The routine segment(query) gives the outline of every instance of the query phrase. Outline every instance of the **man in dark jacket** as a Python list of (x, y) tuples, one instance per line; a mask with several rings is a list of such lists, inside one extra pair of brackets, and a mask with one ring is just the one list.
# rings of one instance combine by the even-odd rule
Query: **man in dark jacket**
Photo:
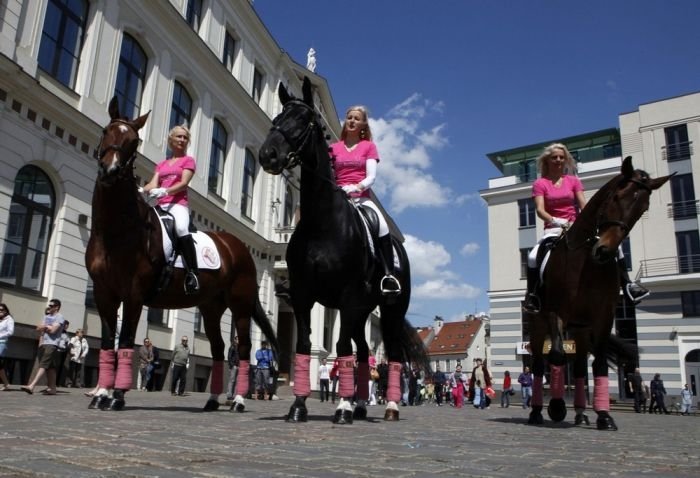
[(238, 348), (238, 338), (236, 335), (232, 340), (228, 353), (228, 360), (227, 358), (230, 373), (229, 374), (229, 380), (227, 390), (227, 401), (232, 401), (235, 397), (235, 391), (237, 380), (239, 364), (240, 362)]

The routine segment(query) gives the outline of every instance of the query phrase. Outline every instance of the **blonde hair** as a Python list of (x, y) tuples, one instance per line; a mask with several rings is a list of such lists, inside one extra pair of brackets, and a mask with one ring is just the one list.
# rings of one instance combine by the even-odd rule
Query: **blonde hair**
[(577, 171), (576, 162), (566, 146), (561, 143), (553, 143), (546, 147), (545, 147), (542, 153), (537, 160), (537, 167), (542, 177), (547, 177), (549, 173), (549, 165), (548, 160), (557, 149), (563, 151), (565, 156), (564, 167), (564, 174), (576, 175)]
[[(345, 119), (351, 111), (359, 111), (362, 115), (365, 123), (365, 127), (361, 130), (360, 135), (361, 139), (372, 140), (372, 135), (371, 130), (369, 124), (369, 114), (368, 110), (365, 106), (361, 105), (355, 105), (347, 109), (345, 115)], [(346, 123), (344, 123), (340, 138), (343, 140), (347, 137)]]
[(191, 137), (190, 131), (184, 124), (182, 125), (177, 125), (171, 128), (168, 134), (168, 138), (167, 142), (170, 149), (172, 149), (172, 144), (176, 135), (176, 131), (180, 130), (184, 131), (187, 137), (188, 141), (189, 141)]

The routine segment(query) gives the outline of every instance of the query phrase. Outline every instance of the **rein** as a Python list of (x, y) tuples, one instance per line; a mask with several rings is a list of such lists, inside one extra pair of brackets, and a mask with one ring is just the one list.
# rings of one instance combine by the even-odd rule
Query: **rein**
[[(334, 181), (317, 173), (318, 163), (314, 169), (304, 162), (302, 152), (311, 141), (319, 126), (317, 122), (312, 119), (305, 127), (299, 138), (300, 142), (294, 151), (291, 151), (286, 155), (287, 163), (284, 168), (288, 170), (300, 165), (305, 170), (311, 173), (318, 179), (326, 182), (337, 190), (342, 190)], [(270, 130), (278, 132), (292, 148), (294, 145), (294, 140), (278, 124), (283, 118), (279, 117), (274, 121)], [(292, 99), (284, 105), (283, 111), (294, 105), (303, 107), (311, 112), (315, 118), (317, 114), (315, 110), (301, 100), (296, 99)]]

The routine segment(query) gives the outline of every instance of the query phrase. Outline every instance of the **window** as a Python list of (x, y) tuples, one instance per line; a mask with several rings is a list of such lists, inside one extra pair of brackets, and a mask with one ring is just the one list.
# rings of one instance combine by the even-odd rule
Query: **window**
[(665, 151), (667, 161), (676, 161), (690, 159), (690, 144), (688, 136), (687, 125), (684, 124), (665, 128), (664, 130), (666, 142)]
[(254, 72), (252, 90), (252, 94), (251, 92), (252, 97), (256, 103), (260, 104), (262, 94), (263, 82), (264, 75), (255, 67)]
[(194, 31), (198, 32), (201, 25), (202, 11), (202, 0), (189, 0), (187, 4), (186, 15), (186, 20), (188, 24), (192, 27)]
[(672, 200), (671, 211), (673, 219), (685, 219), (697, 216), (697, 205), (694, 190), (694, 184), (692, 174), (682, 174), (671, 177), (671, 188)]
[(224, 164), (226, 156), (226, 149), (228, 141), (228, 136), (226, 130), (221, 122), (215, 119), (213, 131), (211, 152), (208, 177), (208, 190), (220, 196), (222, 195), (223, 175)]
[(615, 325), (616, 335), (621, 339), (632, 343), (636, 345), (637, 340), (636, 312), (634, 303), (627, 298), (624, 294), (621, 294), (616, 306), (615, 321)]
[(174, 89), (169, 129), (170, 129), (177, 125), (185, 125), (189, 126), (191, 122), (192, 100), (190, 95), (181, 83), (176, 81)]
[(679, 273), (683, 273), (700, 272), (700, 240), (697, 229), (689, 231), (677, 232), (676, 235), (677, 248), (679, 264)]
[(252, 152), (246, 148), (243, 179), (241, 205), (241, 213), (248, 218), (252, 218), (253, 193), (255, 178), (255, 158)]
[(143, 90), (146, 76), (147, 57), (144, 51), (135, 39), (127, 33), (123, 36), (115, 89), (115, 94), (118, 98), (119, 102), (119, 110), (124, 117), (133, 118), (139, 116)]
[(236, 42), (234, 37), (228, 32), (226, 32), (225, 35), (223, 53), (222, 58), (222, 62), (228, 71), (233, 71), (233, 67), (235, 62), (235, 50)]
[(628, 236), (621, 242), (622, 251), (624, 255), (625, 266), (628, 271), (632, 270), (632, 264), (631, 251), (630, 240)]
[(522, 199), (518, 200), (519, 216), (519, 225), (521, 228), (530, 227), (535, 227), (536, 223), (535, 203), (531, 197), (527, 199)]
[(286, 186), (284, 205), (283, 227), (291, 227), (294, 225), (295, 205), (293, 191), (291, 186), (288, 182)]
[(537, 171), (536, 160), (530, 160), (526, 161), (523, 161), (517, 164), (517, 173), (516, 173), (519, 178), (520, 182), (525, 182), (534, 181), (537, 176)]
[(197, 308), (195, 308), (194, 319), (193, 329), (195, 333), (203, 333), (203, 324), (202, 315), (200, 310), (197, 306)]
[(38, 58), (39, 67), (64, 85), (70, 88), (74, 87), (79, 65), (79, 59), (83, 44), (88, 12), (88, 0), (49, 0), (47, 6)]
[(0, 281), (28, 289), (39, 291), (42, 287), (49, 241), (52, 230), (55, 202), (55, 192), (47, 175), (40, 169), (34, 166), (24, 166), (18, 173), (15, 179), (13, 196), (10, 206), (6, 236), (4, 240), (2, 259), (0, 266)]
[(700, 290), (695, 291), (685, 291), (681, 292), (682, 311), (683, 317), (700, 317)]
[(520, 249), (520, 263), (521, 275), (521, 279), (527, 279), (528, 263), (528, 256), (531, 249), (529, 248)]
[(168, 327), (168, 318), (167, 314), (165, 314), (163, 309), (153, 308), (149, 308), (147, 315), (147, 322), (152, 325), (155, 325), (163, 327)]

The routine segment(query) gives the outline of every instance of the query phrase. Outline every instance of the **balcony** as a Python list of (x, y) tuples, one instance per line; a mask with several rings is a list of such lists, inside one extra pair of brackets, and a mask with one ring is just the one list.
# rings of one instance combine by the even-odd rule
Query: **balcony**
[(693, 153), (692, 141), (671, 144), (661, 147), (662, 159), (670, 162), (674, 161), (678, 161), (690, 159), (690, 158)]
[(700, 273), (700, 254), (694, 254), (684, 256), (650, 259), (641, 261), (638, 277), (644, 277), (642, 278), (696, 273)]
[(678, 220), (693, 218), (697, 217), (698, 213), (698, 204), (699, 200), (691, 200), (687, 201), (682, 201), (670, 203), (667, 206), (668, 217), (673, 219)]

